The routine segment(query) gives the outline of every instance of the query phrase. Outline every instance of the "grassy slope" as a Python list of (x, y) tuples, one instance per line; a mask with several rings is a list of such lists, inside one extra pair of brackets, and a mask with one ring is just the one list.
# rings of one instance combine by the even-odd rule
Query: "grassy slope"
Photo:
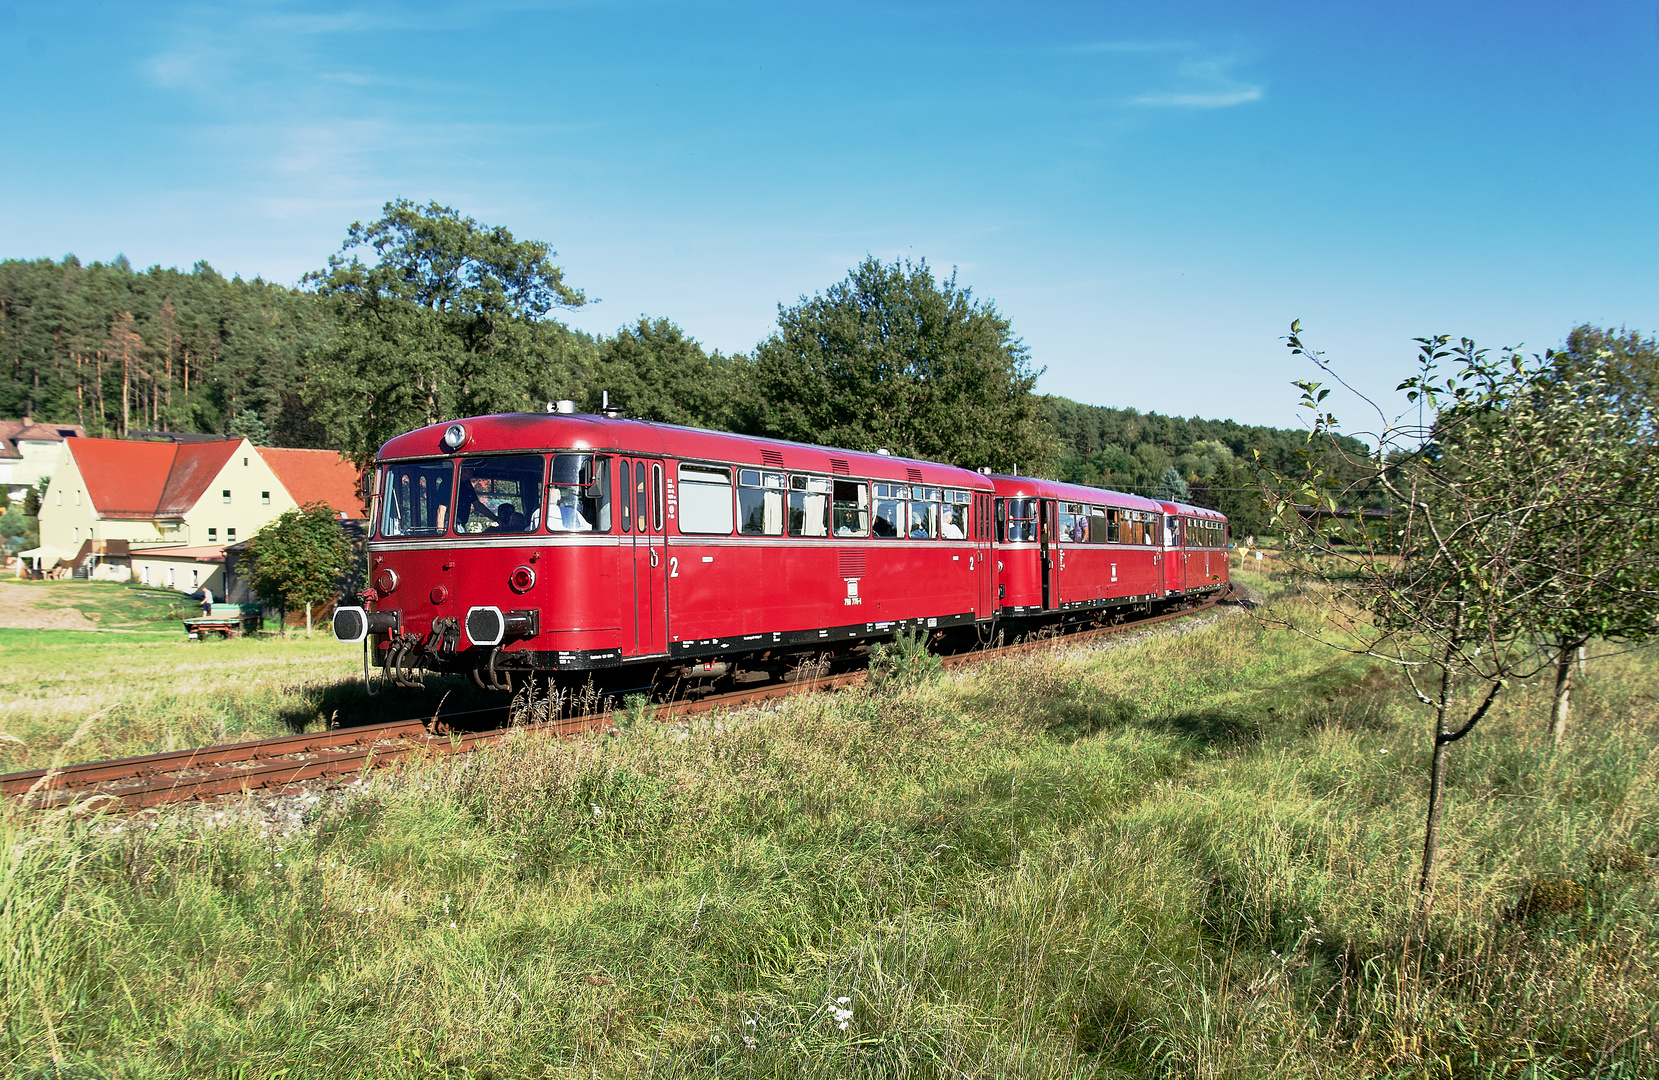
[(1587, 680), (1571, 747), (1552, 755), (1543, 732), (1546, 691), (1522, 687), (1454, 757), (1446, 865), (1426, 945), (1412, 933), (1410, 888), (1420, 835), (1427, 727), (1390, 682), (1237, 617), (1208, 630), (1130, 647), (1007, 661), (919, 688), (823, 697), (682, 732), (645, 727), (618, 739), (556, 744), (527, 738), (458, 770), (442, 762), (380, 783), (290, 841), (263, 839), (251, 828), (144, 827), (101, 836), (69, 823), (8, 825), (0, 930), (11, 947), (0, 964), (1, 1058), (17, 1071), (62, 1062), (80, 1075), (492, 1076), (663, 1075), (1171, 1076), (1590, 1075), (1600, 1065), (1655, 1076), (1654, 1001), (1659, 999), (1659, 900), (1642, 853), (1659, 850), (1655, 784), (1659, 667), (1645, 657), (1608, 661)]

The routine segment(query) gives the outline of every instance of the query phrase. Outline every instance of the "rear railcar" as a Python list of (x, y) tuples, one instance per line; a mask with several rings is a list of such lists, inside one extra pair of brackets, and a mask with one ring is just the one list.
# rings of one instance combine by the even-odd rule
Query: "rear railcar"
[(1218, 511), (1180, 503), (1164, 502), (1160, 506), (1165, 519), (1167, 590), (1169, 595), (1180, 597), (1200, 596), (1224, 590), (1230, 581), (1228, 554), (1229, 533), (1227, 518)]

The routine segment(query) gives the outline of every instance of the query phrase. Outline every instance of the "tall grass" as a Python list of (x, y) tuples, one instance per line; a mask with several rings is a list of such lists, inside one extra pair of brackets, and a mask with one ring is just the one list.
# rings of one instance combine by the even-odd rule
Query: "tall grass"
[(0, 895), (0, 1058), (12, 1072), (96, 1076), (1376, 1076), (1655, 1076), (1659, 939), (1655, 883), (1658, 665), (1638, 654), (1592, 667), (1572, 744), (1553, 752), (1544, 728), (1548, 689), (1522, 687), (1457, 756), (1434, 930), (1423, 935), (1410, 892), (1422, 821), (1426, 727), (1389, 677), (1237, 616), (1181, 636), (1014, 658), (962, 673), (572, 743), (525, 735), (468, 761), (438, 760), (366, 782), (352, 798), (318, 803), (308, 827), (285, 839), (183, 813), (154, 821), (8, 818), (0, 848), (10, 853)]

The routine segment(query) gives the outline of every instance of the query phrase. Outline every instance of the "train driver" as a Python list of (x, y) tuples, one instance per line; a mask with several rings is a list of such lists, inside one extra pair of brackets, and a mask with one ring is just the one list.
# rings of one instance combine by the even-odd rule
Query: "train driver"
[(580, 532), (591, 531), (592, 527), (581, 513), (578, 503), (578, 488), (571, 486), (556, 486), (550, 489), (551, 497), (557, 501), (550, 509), (548, 524), (549, 531), (569, 531)]

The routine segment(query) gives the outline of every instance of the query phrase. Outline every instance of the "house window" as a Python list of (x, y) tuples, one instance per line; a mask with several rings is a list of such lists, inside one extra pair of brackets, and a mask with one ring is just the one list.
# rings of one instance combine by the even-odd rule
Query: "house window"
[(230, 489), (222, 489), (222, 503), (228, 506), (231, 502), (231, 493)]
[(193, 588), (199, 588), (200, 584), (200, 570), (197, 568), (192, 568), (191, 573), (191, 583)]
[(62, 494), (61, 490), (56, 491), (56, 501), (57, 505), (63, 505)]
[(215, 542), (217, 538), (217, 528), (210, 528), (207, 530), (209, 542)]
[(234, 543), (236, 539), (236, 528), (227, 528), (226, 532), (227, 542)]
[(243, 457), (243, 463), (244, 467), (248, 467), (249, 460), (247, 457)]
[(271, 500), (269, 491), (261, 491), (261, 501), (262, 505), (270, 505)]
[(75, 493), (75, 504), (80, 506), (81, 502), (81, 492), (78, 488)]
[(147, 586), (151, 584), (150, 577), (150, 566), (146, 565), (141, 565), (141, 583)]
[(176, 583), (176, 568), (169, 566), (166, 570), (166, 583), (168, 587), (175, 587)]

